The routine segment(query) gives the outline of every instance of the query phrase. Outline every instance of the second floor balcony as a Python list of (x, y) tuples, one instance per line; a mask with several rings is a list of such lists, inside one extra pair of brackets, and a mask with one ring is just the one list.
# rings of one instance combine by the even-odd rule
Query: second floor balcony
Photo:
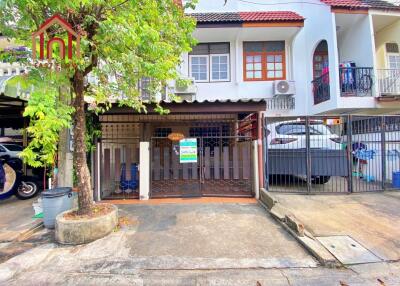
[(400, 96), (400, 69), (378, 69), (377, 72), (377, 78), (379, 89), (379, 96), (381, 97), (396, 96)]
[[(371, 67), (340, 67), (338, 73), (339, 71), (339, 82), (340, 96), (345, 97), (369, 97), (373, 96), (373, 90), (375, 82), (373, 68)], [(314, 104), (318, 104), (330, 100), (331, 96), (330, 85), (331, 87), (331, 79), (328, 72), (318, 77), (312, 81)]]

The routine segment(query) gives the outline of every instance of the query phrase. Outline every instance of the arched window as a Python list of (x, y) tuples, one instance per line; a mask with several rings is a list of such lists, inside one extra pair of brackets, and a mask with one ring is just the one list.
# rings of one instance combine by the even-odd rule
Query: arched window
[(328, 53), (328, 45), (326, 40), (322, 40), (315, 49), (313, 57), (313, 78), (315, 79), (321, 76), (328, 71), (329, 64)]

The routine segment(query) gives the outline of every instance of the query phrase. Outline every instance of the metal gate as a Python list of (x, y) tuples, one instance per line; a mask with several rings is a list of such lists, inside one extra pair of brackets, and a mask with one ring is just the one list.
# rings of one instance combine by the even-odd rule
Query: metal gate
[(211, 196), (246, 197), (252, 197), (252, 172), (251, 137), (227, 136), (220, 136), (216, 137), (208, 136), (193, 137), (197, 139), (197, 163), (179, 163), (179, 142), (172, 141), (167, 138), (154, 137), (151, 141), (151, 155), (152, 159), (151, 168), (151, 195), (153, 198), (162, 197), (188, 197)]
[(101, 199), (134, 199), (139, 198), (139, 171), (138, 167), (139, 161), (139, 136), (140, 124), (136, 123), (106, 122), (101, 124), (102, 132), (101, 142), (99, 146), (100, 156), (100, 183)]
[(312, 193), (342, 193), (379, 191), (400, 188), (400, 116), (373, 116), (347, 115), (345, 116), (316, 116), (267, 118), (264, 127), (265, 166), (266, 170), (266, 186), (270, 191), (281, 192)]

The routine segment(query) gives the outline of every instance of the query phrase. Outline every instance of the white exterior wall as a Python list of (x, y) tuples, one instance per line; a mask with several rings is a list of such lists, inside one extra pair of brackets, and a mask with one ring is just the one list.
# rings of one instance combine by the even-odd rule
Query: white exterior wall
[[(231, 0), (224, 6), (222, 1), (200, 0), (195, 11), (187, 12), (215, 12), (270, 11), (293, 11), (306, 18), (303, 28), (288, 27), (248, 28), (198, 28), (194, 36), (201, 42), (222, 42), (229, 41), (231, 45), (231, 82), (213, 83), (197, 83), (197, 99), (200, 100), (265, 98), (273, 98), (273, 81), (243, 81), (243, 41), (263, 41), (286, 40), (286, 79), (296, 81), (296, 109), (292, 111), (288, 110), (283, 115), (290, 115), (316, 113), (335, 107), (336, 100), (334, 97), (329, 101), (313, 107), (312, 86), (312, 61), (314, 50), (321, 40), (326, 40), (328, 44), (332, 78), (338, 77), (334, 72), (337, 68), (336, 36), (334, 16), (331, 12), (330, 7), (317, 0), (311, 0), (306, 3), (300, 3), (294, 0), (290, 0), (284, 5), (272, 0), (259, 2), (260, 5)], [(184, 62), (181, 70), (185, 76), (189, 76), (188, 71), (188, 56), (184, 54)], [(335, 94), (337, 87), (333, 81), (331, 87), (331, 93)], [(267, 115), (272, 112), (267, 111)]]
[[(295, 110), (285, 110), (278, 114), (270, 110), (266, 110), (266, 116), (283, 115), (307, 115), (356, 111), (360, 113), (364, 110), (366, 114), (378, 107), (374, 97), (341, 97), (339, 81), (339, 62), (350, 60), (355, 61), (358, 67), (375, 67), (375, 59), (374, 34), (371, 14), (335, 14), (331, 12), (331, 7), (318, 0), (310, 0), (303, 3), (296, 0), (287, 0), (284, 4), (276, 0), (256, 0), (251, 3), (234, 0), (229, 0), (225, 6), (223, 0), (200, 0), (195, 10), (186, 12), (231, 12), (254, 11), (291, 11), (296, 12), (305, 18), (304, 27), (300, 28), (292, 27), (280, 27), (244, 28), (239, 27), (209, 28), (198, 28), (194, 35), (200, 42), (230, 42), (230, 82), (197, 83), (197, 100), (214, 100), (263, 98), (264, 99), (273, 98), (273, 81), (243, 81), (243, 41), (263, 41), (286, 40), (286, 80), (295, 80), (296, 88), (295, 96), (296, 106)], [(315, 49), (321, 40), (326, 40), (328, 45), (330, 80), (330, 100), (314, 105), (312, 88), (313, 72), (312, 60)], [(181, 71), (184, 76), (189, 76), (188, 65), (188, 55), (184, 55)], [(345, 29), (338, 35), (337, 30), (342, 24)], [(377, 95), (377, 90), (374, 90), (373, 95)]]

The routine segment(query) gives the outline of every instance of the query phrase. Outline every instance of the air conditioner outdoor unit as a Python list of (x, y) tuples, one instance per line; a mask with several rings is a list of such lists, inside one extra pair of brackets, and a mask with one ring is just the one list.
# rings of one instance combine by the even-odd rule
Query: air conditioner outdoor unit
[(188, 82), (189, 80), (188, 84), (180, 86), (176, 81), (174, 89), (176, 95), (187, 94), (196, 94), (197, 92), (197, 88), (196, 86), (193, 78), (186, 79)]
[(275, 81), (274, 82), (274, 96), (287, 95), (294, 95), (295, 93), (295, 82), (293, 81), (281, 80), (277, 80)]

